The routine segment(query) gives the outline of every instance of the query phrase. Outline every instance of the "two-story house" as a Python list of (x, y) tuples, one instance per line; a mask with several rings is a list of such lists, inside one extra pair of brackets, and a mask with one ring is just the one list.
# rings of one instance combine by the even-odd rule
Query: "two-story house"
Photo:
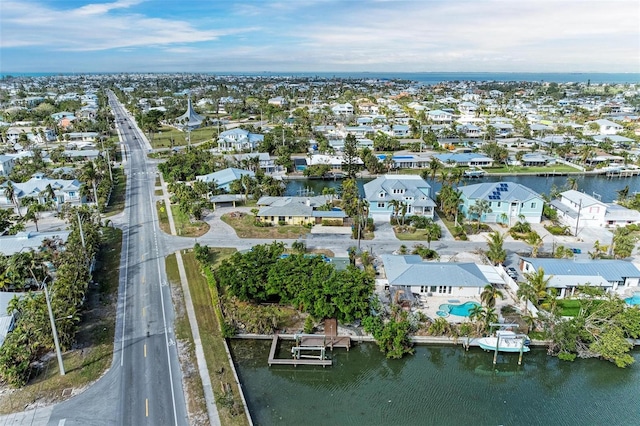
[(407, 208), (406, 215), (422, 215), (433, 218), (434, 214), (435, 203), (430, 196), (431, 187), (426, 181), (419, 176), (415, 175), (385, 175), (379, 177), (374, 180), (369, 182), (364, 185), (365, 198), (369, 203), (369, 215), (375, 219), (380, 220), (389, 220), (393, 212), (393, 201), (406, 204)]
[[(457, 188), (461, 193), (461, 202), (460, 211), (468, 218), (485, 223), (502, 223), (510, 226), (520, 220), (524, 220), (531, 223), (541, 223), (544, 200), (538, 193), (522, 185), (511, 182), (488, 182)], [(479, 213), (473, 208), (480, 199), (486, 201), (491, 211)]]
[(617, 204), (603, 202), (591, 196), (575, 190), (568, 190), (560, 194), (560, 198), (552, 200), (550, 204), (557, 211), (559, 220), (572, 229), (577, 230), (583, 228), (596, 227), (625, 226), (629, 224), (640, 224), (640, 212), (626, 208)]

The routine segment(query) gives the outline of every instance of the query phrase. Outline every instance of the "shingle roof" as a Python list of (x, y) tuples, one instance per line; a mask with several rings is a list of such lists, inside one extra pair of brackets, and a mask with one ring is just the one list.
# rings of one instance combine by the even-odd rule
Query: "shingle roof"
[(253, 171), (246, 170), (234, 168), (229, 168), (214, 172), (206, 175), (196, 176), (196, 180), (206, 182), (216, 182), (220, 186), (222, 186), (239, 179), (244, 175), (248, 175), (254, 178), (255, 174)]

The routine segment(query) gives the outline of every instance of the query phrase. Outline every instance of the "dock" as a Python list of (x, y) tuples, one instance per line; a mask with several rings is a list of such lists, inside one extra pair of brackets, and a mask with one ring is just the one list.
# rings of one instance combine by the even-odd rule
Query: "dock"
[(333, 336), (306, 334), (297, 334), (294, 336), (296, 344), (291, 350), (292, 358), (276, 358), (276, 354), (279, 342), (283, 339), (279, 334), (275, 334), (272, 339), (268, 360), (268, 366), (277, 365), (316, 365), (325, 367), (332, 365), (332, 360), (326, 358), (326, 349), (341, 348), (349, 349), (351, 345), (351, 340), (349, 336)]

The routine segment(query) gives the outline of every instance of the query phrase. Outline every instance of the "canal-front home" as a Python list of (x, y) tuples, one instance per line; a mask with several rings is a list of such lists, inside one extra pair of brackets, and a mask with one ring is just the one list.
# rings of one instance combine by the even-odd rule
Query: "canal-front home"
[(533, 273), (541, 268), (544, 270), (544, 277), (549, 280), (546, 288), (554, 288), (558, 290), (558, 297), (562, 298), (573, 296), (577, 288), (582, 286), (599, 287), (606, 291), (621, 294), (629, 293), (633, 290), (639, 291), (640, 271), (633, 263), (624, 260), (602, 259), (567, 259), (533, 258), (522, 257), (520, 263), (521, 270), (525, 273)]
[[(501, 223), (510, 226), (519, 221), (526, 221), (530, 223), (541, 223), (544, 200), (538, 193), (523, 185), (510, 182), (489, 182), (464, 186), (457, 188), (461, 193), (461, 202), (460, 211), (471, 220), (478, 220), (483, 223)], [(479, 201), (486, 201), (491, 211), (478, 212), (473, 209)]]
[(445, 295), (455, 297), (478, 297), (487, 284), (493, 284), (499, 286), (504, 286), (505, 282), (495, 267), (491, 265), (478, 265), (474, 263), (436, 262), (423, 261), (419, 255), (407, 255), (403, 256), (384, 254), (380, 256), (384, 265), (384, 270), (389, 286), (404, 290), (405, 294), (410, 295), (412, 294), (430, 296)]
[(605, 203), (591, 196), (575, 190), (568, 190), (560, 194), (560, 198), (552, 200), (550, 204), (557, 211), (559, 220), (573, 230), (585, 228), (600, 227), (623, 226), (640, 223), (640, 212), (626, 208), (614, 203)]
[(365, 198), (369, 203), (369, 216), (377, 220), (388, 221), (394, 212), (393, 206), (396, 202), (406, 204), (406, 215), (420, 215), (433, 218), (434, 214), (435, 203), (430, 196), (431, 187), (426, 181), (419, 176), (415, 175), (383, 175), (369, 182), (364, 185)]

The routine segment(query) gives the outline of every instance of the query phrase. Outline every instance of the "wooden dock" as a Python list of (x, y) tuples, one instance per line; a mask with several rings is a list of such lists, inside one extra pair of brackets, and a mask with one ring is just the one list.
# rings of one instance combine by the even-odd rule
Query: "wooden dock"
[[(305, 365), (332, 366), (332, 359), (325, 359), (325, 349), (342, 348), (349, 350), (351, 344), (351, 340), (349, 336), (332, 336), (301, 334), (295, 336), (296, 341), (296, 345), (292, 350), (292, 358), (276, 358), (276, 352), (281, 338), (277, 333), (273, 337), (270, 349), (268, 361), (269, 366), (276, 365)], [(310, 355), (302, 354), (302, 352), (315, 352), (321, 355)]]

